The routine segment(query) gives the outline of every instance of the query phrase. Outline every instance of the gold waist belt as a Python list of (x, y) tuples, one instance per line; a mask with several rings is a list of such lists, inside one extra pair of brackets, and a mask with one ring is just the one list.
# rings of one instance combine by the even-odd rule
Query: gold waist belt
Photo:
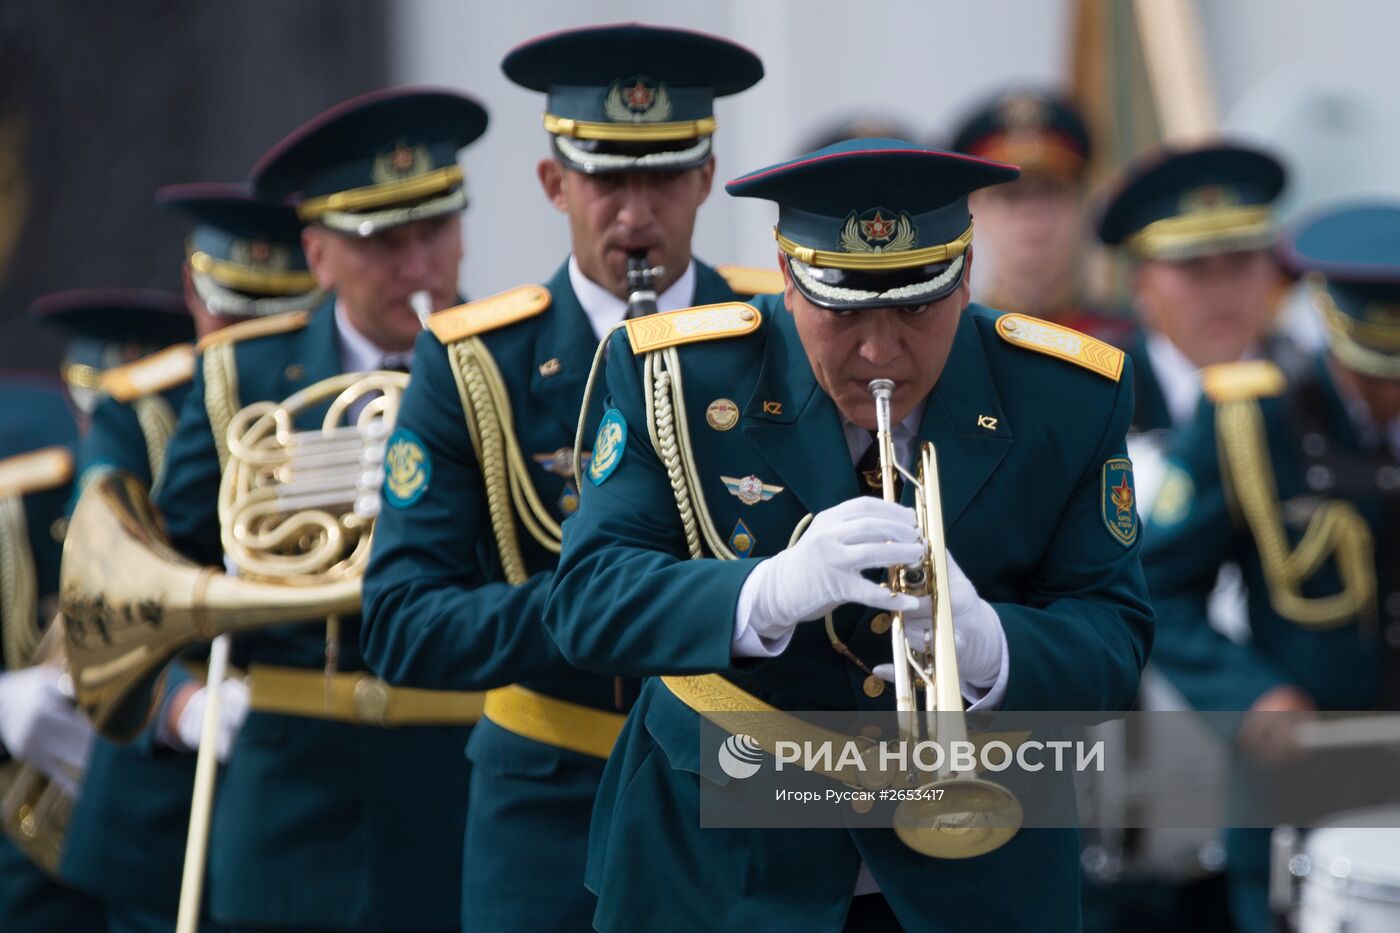
[(385, 727), (471, 724), (481, 719), (486, 694), (479, 692), (445, 691), (395, 687), (366, 672), (347, 672), (328, 675), (323, 671), (275, 666), (251, 665), (248, 676), (250, 709), (261, 712), (338, 721), (364, 726)]
[(624, 714), (597, 709), (544, 695), (517, 685), (488, 691), (485, 701), (485, 717), (506, 730), (541, 743), (602, 759), (608, 758), (625, 721)]
[[(854, 765), (829, 769), (814, 766), (808, 770), (840, 783), (855, 787), (872, 786), (872, 776), (880, 773), (876, 765), (880, 736), (849, 735), (815, 725), (763, 701), (718, 675), (666, 676), (659, 678), (670, 692), (694, 711), (727, 732), (751, 736), (769, 755), (775, 754), (777, 741), (795, 741), (816, 746), (830, 743), (834, 749), (833, 760), (839, 760), (839, 750), (847, 742), (858, 743), (867, 762), (867, 771), (862, 771)], [(1015, 749), (1030, 736), (1028, 732), (969, 734), (968, 739), (975, 747), (979, 760), (983, 745), (992, 741), (1003, 741)], [(895, 786), (904, 786), (904, 776), (895, 776)], [(899, 736), (887, 736), (884, 740), (897, 741)]]

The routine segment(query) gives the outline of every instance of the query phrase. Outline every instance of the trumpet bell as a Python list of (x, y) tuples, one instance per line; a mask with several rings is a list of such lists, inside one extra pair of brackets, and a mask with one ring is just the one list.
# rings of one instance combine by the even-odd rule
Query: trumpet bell
[(1019, 801), (1010, 791), (998, 784), (978, 778), (965, 777), (940, 780), (921, 788), (923, 799), (903, 801), (895, 810), (894, 826), (897, 836), (910, 848), (930, 857), (945, 859), (958, 859), (976, 857), (998, 849), (1015, 836), (1023, 821), (1023, 811)]

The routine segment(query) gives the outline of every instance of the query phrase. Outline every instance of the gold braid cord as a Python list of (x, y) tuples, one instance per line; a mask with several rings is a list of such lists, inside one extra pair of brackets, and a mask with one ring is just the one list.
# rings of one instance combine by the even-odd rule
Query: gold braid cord
[(221, 342), (209, 347), (203, 352), (203, 371), (205, 379), (205, 405), (216, 446), (221, 473), (227, 465), (229, 457), (227, 442), (228, 427), (239, 407), (237, 375), (233, 342)]
[(12, 670), (29, 664), (40, 639), (38, 619), (38, 582), (32, 554), (29, 549), (27, 523), (20, 495), (0, 498), (0, 627), (3, 631), (4, 666)]
[(161, 486), (164, 478), (166, 450), (176, 426), (176, 414), (170, 405), (158, 395), (149, 395), (134, 400), (133, 407), (146, 443), (151, 474), (151, 493), (153, 497)]
[(544, 549), (556, 554), (560, 552), (560, 527), (543, 504), (531, 480), (514, 431), (512, 410), (504, 381), (493, 357), (480, 338), (472, 337), (451, 344), (448, 352), (474, 451), (481, 468), (493, 532), (507, 581), (513, 584), (523, 583), (528, 577), (514, 519), (517, 515), (526, 530)]
[[(1317, 508), (1296, 548), (1291, 548), (1280, 512), (1275, 476), (1267, 451), (1267, 439), (1261, 411), (1255, 399), (1245, 399), (1221, 404), (1217, 410), (1217, 430), (1223, 464), (1241, 511), (1255, 541), (1268, 587), (1271, 605), (1279, 615), (1301, 626), (1320, 629), (1337, 627), (1354, 620), (1373, 618), (1376, 596), (1373, 540), (1367, 523), (1350, 503), (1334, 500), (1325, 501)], [(1324, 597), (1304, 598), (1299, 588), (1333, 555), (1343, 583), (1341, 592)]]
[(680, 361), (675, 346), (647, 354), (644, 364), (644, 393), (649, 434), (654, 448), (667, 472), (685, 533), (688, 548), (692, 558), (703, 558), (702, 538), (716, 558), (730, 560), (738, 558), (717, 531), (706, 503), (695, 464), (686, 415)]

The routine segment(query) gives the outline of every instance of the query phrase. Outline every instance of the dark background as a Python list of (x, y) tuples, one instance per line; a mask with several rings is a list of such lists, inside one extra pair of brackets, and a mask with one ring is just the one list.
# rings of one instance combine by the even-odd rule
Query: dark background
[(27, 306), (43, 293), (81, 287), (124, 286), (179, 288), (185, 224), (179, 217), (154, 207), (153, 190), (169, 182), (242, 180), (258, 157), (288, 132), (330, 105), (386, 84), (385, 5), (324, 0), (240, 0), (236, 3), (181, 0), (43, 0), (0, 2), (0, 334), (0, 371), (52, 374), (58, 362), (61, 337), (28, 321)]

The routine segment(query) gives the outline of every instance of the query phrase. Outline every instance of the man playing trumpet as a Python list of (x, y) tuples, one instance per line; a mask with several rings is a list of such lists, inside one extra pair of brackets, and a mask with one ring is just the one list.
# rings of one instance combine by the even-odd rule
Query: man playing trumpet
[(908, 640), (921, 647), (930, 628), (930, 600), (888, 590), (864, 574), (925, 557), (907, 482), (902, 504), (882, 500), (872, 379), (892, 380), (890, 446), (910, 471), (921, 441), (936, 446), (961, 697), (975, 709), (1121, 709), (1131, 706), (1150, 641), (1151, 617), (1138, 559), (1138, 527), (1124, 438), (1132, 407), (1130, 368), (1121, 352), (1066, 328), (969, 304), (971, 191), (1016, 178), (1015, 168), (891, 139), (848, 141), (732, 181), (730, 194), (776, 201), (783, 298), (681, 311), (634, 323), (612, 339), (606, 372), (608, 396), (577, 516), (564, 525), (563, 553), (545, 615), (565, 657), (584, 668), (649, 676), (606, 770), (594, 812), (587, 882), (600, 898), (593, 922), (601, 930), (666, 928), (678, 914), (694, 929), (872, 930), (1078, 929), (1078, 841), (1072, 831), (1025, 830), (990, 854), (938, 862), (905, 848), (889, 831), (720, 829), (699, 827), (698, 711), (717, 699), (729, 710), (890, 710), (891, 611), (902, 610)]

